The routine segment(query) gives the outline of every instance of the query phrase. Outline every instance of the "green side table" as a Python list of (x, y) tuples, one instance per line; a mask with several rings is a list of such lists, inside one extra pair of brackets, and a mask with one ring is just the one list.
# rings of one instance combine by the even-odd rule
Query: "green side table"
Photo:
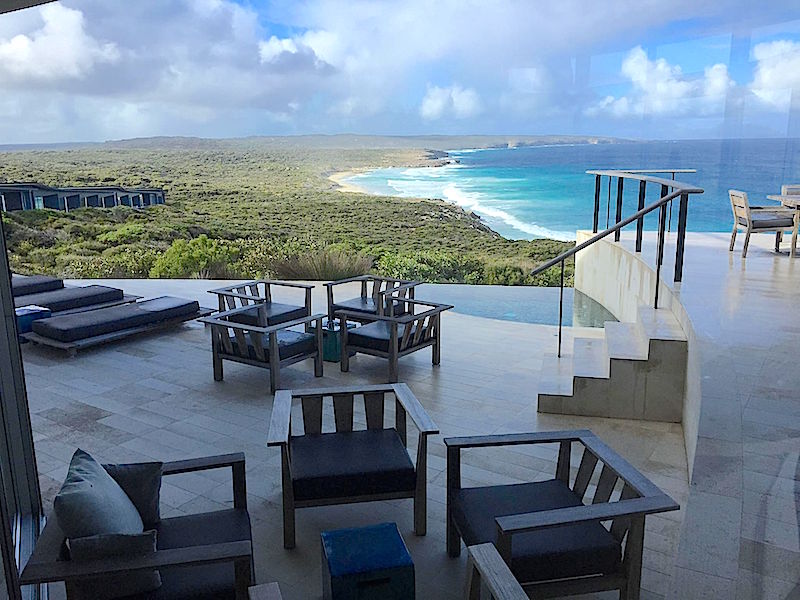
[[(336, 319), (332, 322), (327, 319), (323, 319), (322, 323), (323, 341), (323, 360), (329, 362), (340, 362), (341, 356), (340, 320)], [(347, 322), (347, 329), (354, 329), (359, 324), (352, 322)], [(314, 333), (316, 330), (316, 326), (311, 326), (308, 331)], [(351, 352), (350, 355), (354, 356), (356, 352)]]

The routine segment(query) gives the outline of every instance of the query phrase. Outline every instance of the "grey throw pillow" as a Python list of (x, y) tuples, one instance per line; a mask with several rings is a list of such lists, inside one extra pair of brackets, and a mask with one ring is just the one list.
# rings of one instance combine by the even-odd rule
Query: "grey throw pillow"
[(103, 464), (104, 468), (126, 493), (138, 511), (143, 522), (145, 528), (150, 528), (156, 525), (160, 520), (160, 491), (163, 462), (151, 462), (149, 463), (117, 464)]
[[(101, 559), (116, 556), (141, 556), (155, 552), (157, 546), (156, 531), (151, 530), (137, 534), (104, 534), (80, 538), (70, 539), (68, 543), (71, 560), (76, 561)], [(153, 591), (161, 586), (160, 572), (151, 571), (111, 576), (95, 577), (76, 582), (72, 586), (70, 597), (80, 600), (108, 600)]]
[(101, 465), (87, 453), (79, 449), (73, 455), (65, 482), (54, 500), (54, 510), (61, 528), (67, 538), (78, 538), (110, 533), (123, 534), (138, 534), (143, 532), (143, 523), (138, 511), (128, 496)]

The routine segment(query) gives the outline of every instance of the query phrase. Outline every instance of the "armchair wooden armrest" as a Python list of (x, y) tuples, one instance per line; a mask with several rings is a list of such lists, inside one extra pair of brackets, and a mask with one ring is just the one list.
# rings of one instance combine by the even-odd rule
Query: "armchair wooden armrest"
[[(296, 326), (310, 323), (314, 321), (319, 321), (317, 326), (321, 328), (321, 321), (325, 314), (316, 314), (269, 326), (255, 326), (228, 320), (220, 318), (219, 314), (215, 316), (205, 317), (197, 320), (212, 325), (216, 325), (254, 332), (267, 334)], [(226, 316), (247, 311), (250, 307), (244, 307), (224, 312)]]
[(427, 413), (424, 408), (405, 383), (391, 384), (397, 399), (411, 418), (421, 435), (439, 434), (439, 429)]
[(331, 288), (338, 285), (355, 282), (364, 281), (369, 279), (369, 276), (365, 275), (359, 275), (361, 276), (356, 276), (339, 280), (323, 283), (325, 287)]
[(262, 283), (269, 285), (289, 287), (303, 289), (313, 289), (315, 286), (312, 284), (307, 284), (291, 281), (275, 280), (271, 280), (263, 279), (257, 282)]
[(163, 476), (229, 467), (231, 467), (233, 492), (234, 508), (247, 510), (246, 480), (245, 457), (244, 453), (238, 452), (228, 454), (169, 462), (164, 464), (162, 470)]
[(291, 425), (292, 394), (290, 390), (278, 390), (274, 397), (269, 429), (267, 442), (267, 446), (275, 446), (288, 445), (290, 435)]
[(236, 452), (223, 455), (195, 458), (164, 463), (162, 470), (162, 475), (169, 475), (228, 467), (234, 467), (245, 464), (245, 455), (241, 452)]
[(490, 543), (486, 543), (468, 547), (467, 586), (467, 599), (472, 599), (480, 596), (482, 584), (486, 586), (491, 598), (495, 600), (530, 600), (528, 596), (498, 552), (494, 544)]
[(568, 507), (500, 517), (495, 518), (498, 530), (498, 535), (510, 535), (569, 524), (587, 522), (611, 520), (620, 517), (632, 517), (671, 511), (679, 508), (678, 504), (668, 496), (663, 493), (657, 496), (626, 499), (618, 501)]
[(252, 549), (250, 541), (236, 541), (225, 543), (160, 550), (144, 555), (127, 557), (117, 556), (101, 559), (81, 561), (59, 560), (55, 557), (41, 562), (32, 557), (23, 570), (20, 580), (23, 585), (75, 580), (101, 575), (114, 575), (141, 571), (145, 571), (174, 566), (193, 566), (240, 560), (250, 560)]
[(590, 430), (569, 430), (565, 431), (541, 432), (478, 436), (450, 437), (443, 440), (446, 446), (453, 449), (520, 445), (527, 444), (537, 444), (580, 441), (584, 436), (593, 435)]

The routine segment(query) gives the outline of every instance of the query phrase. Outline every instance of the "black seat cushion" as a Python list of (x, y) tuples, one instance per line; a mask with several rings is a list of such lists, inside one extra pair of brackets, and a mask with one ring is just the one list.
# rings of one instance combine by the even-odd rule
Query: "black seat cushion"
[[(752, 218), (753, 228), (756, 229), (760, 228), (783, 227), (790, 229), (795, 225), (792, 217), (766, 212), (759, 212), (757, 213), (753, 213)], [(747, 220), (743, 217), (739, 217), (738, 221), (740, 225), (747, 226)]]
[[(621, 558), (621, 546), (604, 526), (597, 521), (549, 528), (544, 530), (513, 535), (511, 570), (521, 582), (537, 581), (612, 573), (619, 569)], [(581, 500), (559, 479), (542, 482), (460, 489), (455, 493), (452, 506), (453, 517), (467, 546), (496, 541), (497, 531), (495, 517), (582, 505)]]
[[(280, 360), (283, 360), (295, 356), (311, 354), (316, 351), (316, 339), (314, 334), (299, 332), (289, 330), (277, 331), (277, 336)], [(259, 360), (252, 342), (251, 336), (245, 331), (248, 348), (248, 355), (251, 360)], [(261, 336), (265, 362), (269, 362), (269, 334), (259, 334)], [(239, 356), (238, 342), (235, 336), (231, 336), (231, 341), (233, 348), (233, 356)], [(219, 349), (224, 353), (224, 348)]]
[[(331, 305), (333, 312), (343, 310), (363, 313), (373, 315), (377, 315), (376, 303), (372, 297), (359, 297), (338, 302)], [(394, 306), (394, 316), (398, 316), (406, 312), (402, 309), (406, 306), (400, 301), (395, 301)], [(388, 315), (389, 311), (385, 309), (384, 314)], [(388, 309), (388, 301), (387, 306)]]
[[(157, 546), (159, 550), (246, 540), (251, 540), (250, 520), (246, 510), (233, 509), (164, 519), (159, 522), (157, 529)], [(159, 589), (145, 594), (126, 596), (127, 600), (235, 600), (235, 581), (234, 566), (232, 562), (198, 566), (159, 568), (162, 584)]]
[(164, 296), (134, 303), (104, 308), (74, 314), (57, 316), (33, 322), (33, 331), (42, 336), (64, 342), (69, 342), (147, 325), (174, 318), (189, 317), (199, 311), (198, 302), (169, 296)]
[(297, 500), (321, 499), (410, 491), (415, 489), (416, 479), (414, 468), (407, 451), (395, 429), (382, 429), (305, 435), (292, 437), (290, 441), (290, 449), (294, 495)]
[(63, 280), (43, 275), (38, 275), (28, 276), (12, 274), (12, 294), (15, 296), (20, 296), (39, 293), (63, 288)]
[(266, 325), (271, 326), (302, 318), (310, 314), (305, 307), (283, 304), (274, 302), (270, 302), (263, 305), (254, 306), (249, 310), (233, 315), (228, 320), (254, 326), (265, 325), (259, 322), (259, 311), (263, 311), (266, 315), (267, 320)]
[[(389, 350), (391, 330), (391, 323), (387, 321), (376, 321), (351, 330), (348, 334), (348, 346), (362, 347), (385, 352)], [(407, 326), (413, 327), (410, 336), (415, 334), (417, 326), (415, 321), (409, 324), (398, 324), (398, 347), (401, 343)], [(424, 335), (424, 329), (421, 335)]]
[(121, 289), (97, 285), (82, 287), (68, 287), (40, 293), (15, 297), (15, 307), (34, 305), (41, 306), (56, 312), (81, 308), (93, 305), (119, 301), (123, 299), (124, 294)]

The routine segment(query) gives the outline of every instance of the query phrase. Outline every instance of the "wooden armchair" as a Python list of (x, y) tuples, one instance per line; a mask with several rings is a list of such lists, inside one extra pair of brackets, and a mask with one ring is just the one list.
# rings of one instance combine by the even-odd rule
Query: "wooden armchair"
[(792, 242), (791, 255), (795, 254), (798, 226), (797, 211), (779, 206), (753, 206), (749, 204), (747, 193), (735, 190), (728, 190), (733, 213), (734, 221), (729, 251), (733, 252), (737, 233), (740, 228), (745, 228), (745, 239), (741, 258), (746, 258), (751, 233), (768, 232), (775, 232), (776, 236), (775, 243), (775, 252), (779, 251), (784, 230), (792, 230)]
[[(350, 320), (362, 323), (372, 321), (371, 317), (384, 314), (388, 309), (391, 296), (402, 298), (414, 299), (414, 288), (420, 283), (415, 281), (381, 277), (373, 275), (364, 275), (346, 279), (325, 283), (327, 289), (328, 323), (332, 323), (337, 312), (344, 310), (350, 312)], [(334, 287), (353, 282), (361, 282), (361, 292), (359, 297), (338, 301), (334, 301)], [(401, 308), (399, 304), (394, 304), (394, 314), (398, 314)]]
[[(450, 556), (459, 556), (461, 538), (469, 546), (493, 542), (524, 590), (532, 597), (544, 598), (619, 589), (621, 598), (632, 600), (639, 599), (642, 556), (646, 515), (676, 510), (680, 506), (588, 430), (567, 431), (449, 438), (444, 439), (447, 449), (447, 549)], [(555, 479), (531, 483), (461, 488), (461, 449), (551, 443), (559, 444)], [(575, 479), (570, 477), (570, 459), (574, 443), (583, 449)], [(583, 502), (599, 464), (599, 474), (589, 505)]]
[[(269, 369), (271, 393), (275, 393), (280, 384), (280, 372), (281, 368), (310, 358), (314, 359), (315, 376), (320, 378), (323, 374), (322, 331), (322, 314), (307, 316), (271, 326), (257, 326), (240, 322), (239, 317), (244, 314), (249, 314), (253, 307), (245, 306), (199, 319), (211, 327), (213, 368), (215, 381), (223, 381), (223, 360), (227, 360)], [(305, 325), (305, 332), (293, 331), (289, 328)], [(258, 311), (265, 311), (267, 306), (262, 303), (257, 306)], [(314, 333), (309, 332), (309, 325), (316, 322)], [(263, 314), (258, 320), (265, 320)]]
[[(295, 547), (295, 508), (406, 498), (414, 498), (414, 530), (417, 535), (426, 535), (426, 505), (427, 437), (438, 433), (438, 429), (406, 384), (301, 390), (278, 390), (274, 400), (267, 445), (281, 447), (284, 533), (284, 548)], [(407, 448), (407, 419), (408, 415), (419, 431), (415, 465), (411, 462)], [(323, 400), (332, 398), (335, 426), (335, 432), (322, 432)], [(363, 397), (366, 422), (366, 430), (353, 430), (355, 397)], [(301, 401), (303, 434), (293, 434), (292, 399)], [(384, 411), (387, 393), (395, 399), (395, 427), (385, 427)]]
[[(271, 326), (298, 319), (311, 315), (311, 293), (313, 285), (273, 280), (256, 280), (208, 291), (218, 296), (219, 312), (250, 306), (250, 310), (243, 311), (237, 314), (236, 320), (249, 325), (262, 326)], [(272, 288), (276, 286), (295, 289), (302, 289), (305, 293), (305, 301), (303, 306), (274, 302), (272, 298)]]
[[(244, 453), (231, 454), (164, 463), (162, 476), (221, 468), (231, 468), (233, 487), (233, 509), (161, 519), (157, 526), (157, 551), (148, 554), (81, 561), (67, 559), (65, 536), (54, 513), (49, 517), (31, 556), (21, 573), (20, 582), (26, 585), (65, 581), (68, 600), (74, 597), (73, 583), (93, 577), (160, 571), (162, 585), (155, 591), (142, 594), (140, 600), (165, 600), (191, 598), (199, 600), (246, 600), (249, 586), (254, 583), (251, 530), (247, 504)], [(129, 600), (139, 600), (140, 596), (129, 596)]]
[[(399, 372), (398, 359), (428, 346), (432, 347), (432, 365), (439, 365), (441, 357), (441, 313), (454, 307), (452, 305), (440, 304), (416, 300), (403, 300), (400, 315), (393, 314), (394, 306), (390, 306), (389, 314), (362, 317), (367, 324), (350, 330), (345, 327), (340, 327), (341, 345), (341, 372), (349, 372), (350, 353), (362, 353), (389, 359), (388, 382), (398, 382)], [(335, 315), (343, 321), (354, 320), (354, 313), (340, 309)]]

